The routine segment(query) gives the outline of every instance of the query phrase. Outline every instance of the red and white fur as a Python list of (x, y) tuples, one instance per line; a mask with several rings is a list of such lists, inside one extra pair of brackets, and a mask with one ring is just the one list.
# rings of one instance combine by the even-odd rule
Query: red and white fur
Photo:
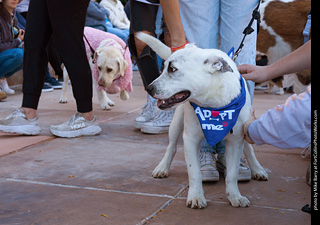
[[(257, 50), (258, 54), (265, 55), (268, 57), (268, 64), (272, 64), (292, 52), (303, 44), (303, 31), (307, 21), (307, 16), (311, 8), (311, 0), (265, 0), (260, 4), (261, 21), (260, 30), (257, 39)], [(284, 79), (288, 86), (294, 85), (294, 93), (300, 93), (305, 91), (307, 86), (311, 81), (311, 69), (287, 75)], [(283, 79), (279, 79), (275, 82), (269, 81), (269, 90), (271, 91), (275, 83), (280, 88), (277, 94), (283, 94)]]

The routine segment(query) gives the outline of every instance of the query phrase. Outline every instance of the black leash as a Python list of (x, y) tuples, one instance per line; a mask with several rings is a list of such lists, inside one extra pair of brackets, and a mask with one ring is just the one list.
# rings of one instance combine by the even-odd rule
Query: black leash
[(306, 205), (301, 208), (302, 211), (308, 213), (312, 214), (311, 213), (311, 209), (307, 203)]
[(83, 35), (86, 41), (89, 46), (90, 50), (92, 54), (91, 57), (93, 65), (94, 63), (95, 65), (96, 60), (94, 58), (95, 50), (93, 49), (85, 35), (84, 33)]
[(259, 28), (261, 20), (260, 15), (259, 9), (261, 1), (262, 0), (259, 0), (258, 4), (255, 9), (254, 9), (252, 13), (252, 17), (248, 25), (244, 30), (243, 32), (244, 36), (237, 50), (232, 58), (233, 61), (235, 61), (242, 49), (243, 48), (245, 39), (247, 35), (251, 34), (251, 33), (255, 30), (251, 27), (255, 19), (256, 21), (257, 19), (257, 33), (259, 32)]

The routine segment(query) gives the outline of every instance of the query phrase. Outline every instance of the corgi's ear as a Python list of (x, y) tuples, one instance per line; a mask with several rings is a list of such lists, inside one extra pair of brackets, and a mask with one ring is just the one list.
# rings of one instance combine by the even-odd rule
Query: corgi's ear
[(207, 70), (211, 73), (215, 73), (216, 71), (225, 72), (233, 72), (232, 67), (231, 69), (230, 65), (227, 63), (228, 62), (221, 57), (217, 56), (213, 56), (211, 57), (210, 57), (204, 61), (204, 65)]

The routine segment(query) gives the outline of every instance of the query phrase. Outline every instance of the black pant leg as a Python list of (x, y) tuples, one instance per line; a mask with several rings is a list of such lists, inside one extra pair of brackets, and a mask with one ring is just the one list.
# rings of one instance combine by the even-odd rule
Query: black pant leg
[(51, 38), (48, 44), (47, 51), (48, 56), (48, 60), (50, 63), (55, 72), (56, 76), (57, 74), (59, 78), (63, 78), (63, 71), (61, 67), (62, 62), (60, 58), (60, 56), (54, 42), (53, 38)]
[[(148, 31), (155, 36), (155, 27), (156, 17), (158, 10), (158, 6), (150, 5), (135, 1), (136, 0), (130, 0), (130, 33), (128, 43), (129, 48), (132, 55), (135, 59), (137, 63), (142, 80), (145, 88), (154, 80), (160, 75), (159, 72), (157, 57), (155, 52), (148, 46), (145, 47), (141, 55), (138, 57), (135, 45), (134, 34), (135, 32), (144, 31)], [(159, 3), (159, 0), (153, 0), (154, 3)]]
[(24, 76), (23, 85), (23, 96), (22, 107), (37, 109), (45, 77), (48, 61), (46, 51), (46, 47), (50, 38), (51, 34), (51, 28), (47, 8), (47, 4), (45, 0), (31, 0), (30, 2), (27, 20), (25, 37), (24, 42), (25, 50), (24, 54), (23, 71), (23, 78)]
[(84, 42), (83, 41), (83, 33), (87, 8), (90, 0), (47, 0), (48, 4), (48, 9), (52, 30), (54, 41), (63, 62), (66, 67), (72, 83), (74, 97), (75, 97), (78, 111), (83, 113), (92, 111), (92, 79), (91, 70), (87, 59)]

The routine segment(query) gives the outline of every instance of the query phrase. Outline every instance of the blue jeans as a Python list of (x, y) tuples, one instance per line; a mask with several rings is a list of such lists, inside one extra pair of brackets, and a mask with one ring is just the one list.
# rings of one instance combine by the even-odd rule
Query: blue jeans
[(4, 51), (0, 53), (0, 78), (4, 77), (7, 78), (14, 74), (16, 72), (22, 69), (23, 67), (23, 56), (24, 52), (23, 49), (19, 48), (15, 48), (13, 49), (9, 49)]
[[(200, 5), (198, 1), (190, 0), (179, 0), (181, 18), (184, 30), (187, 38), (190, 43), (194, 43), (201, 48), (219, 48), (219, 33), (221, 38), (220, 49), (226, 53), (233, 47), (237, 49), (243, 37), (243, 31), (252, 17), (252, 12), (258, 3), (258, 0), (202, 0)], [(256, 21), (254, 21), (252, 27), (255, 31), (251, 34), (247, 36), (242, 50), (235, 62), (237, 65), (246, 64), (255, 64), (256, 50), (257, 26)], [(254, 84), (251, 80), (247, 84), (251, 99), (253, 98)], [(220, 18), (220, 31), (219, 28), (219, 16)]]
[(127, 29), (120, 29), (115, 27), (111, 24), (112, 23), (106, 20), (106, 22), (107, 32), (117, 35), (119, 37), (125, 42), (127, 41), (129, 34), (129, 30)]
[[(252, 16), (252, 12), (258, 3), (258, 0), (202, 0), (200, 5), (198, 1), (190, 0), (179, 0), (181, 19), (187, 39), (190, 43), (194, 43), (201, 48), (219, 48), (219, 34), (221, 38), (220, 43), (220, 49), (226, 53), (233, 47), (237, 49), (243, 37), (243, 30), (248, 24)], [(239, 65), (242, 64), (255, 64), (257, 29), (256, 21), (253, 22), (252, 27), (255, 31), (251, 34), (247, 36), (242, 50), (235, 62)], [(220, 154), (224, 151), (224, 145), (225, 141), (219, 143), (213, 148), (208, 145), (205, 139), (201, 143), (201, 151), (208, 151), (209, 148), (213, 152)], [(254, 82), (250, 81), (246, 81), (252, 102), (254, 90)], [(220, 27), (219, 24), (219, 17), (220, 19)]]
[(199, 151), (204, 152), (211, 152), (215, 154), (218, 154), (218, 158), (223, 154), (225, 153), (225, 142), (227, 141), (223, 140), (221, 141), (214, 146), (212, 147), (208, 144), (205, 138), (203, 138), (200, 143), (200, 148), (201, 150)]

